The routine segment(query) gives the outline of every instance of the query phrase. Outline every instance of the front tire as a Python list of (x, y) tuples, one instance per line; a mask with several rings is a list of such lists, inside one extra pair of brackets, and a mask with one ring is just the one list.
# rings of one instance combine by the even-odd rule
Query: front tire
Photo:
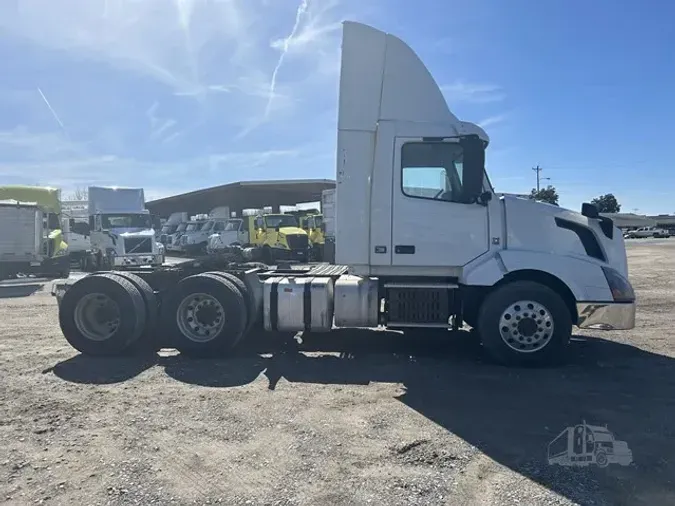
[(558, 294), (546, 286), (530, 281), (516, 281), (499, 287), (488, 295), (484, 300), (479, 311), (479, 332), (484, 348), (493, 359), (505, 365), (547, 365), (563, 362), (567, 355), (572, 329), (572, 318), (565, 302)]

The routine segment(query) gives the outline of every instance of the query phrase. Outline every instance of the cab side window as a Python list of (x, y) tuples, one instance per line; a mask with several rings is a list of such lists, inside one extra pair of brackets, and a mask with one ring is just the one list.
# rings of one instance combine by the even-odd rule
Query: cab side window
[(440, 142), (410, 142), (403, 144), (401, 154), (402, 178), (401, 176), (403, 194), (409, 197), (453, 202), (460, 202), (462, 194), (463, 158), (462, 148), (458, 143)]
[(223, 231), (225, 227), (225, 224), (222, 222), (215, 222), (213, 230), (215, 232)]

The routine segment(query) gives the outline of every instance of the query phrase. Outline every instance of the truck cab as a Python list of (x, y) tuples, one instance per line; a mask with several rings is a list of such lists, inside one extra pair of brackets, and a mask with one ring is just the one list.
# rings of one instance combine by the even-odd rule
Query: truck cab
[(207, 248), (207, 253), (218, 253), (223, 251), (232, 246), (243, 246), (249, 243), (249, 232), (248, 228), (251, 220), (238, 218), (232, 218), (223, 223), (219, 222), (214, 225), (213, 232), (209, 238)]
[(249, 216), (250, 243), (261, 248), (263, 261), (269, 265), (279, 260), (308, 261), (310, 249), (308, 233), (301, 228), (297, 217), (290, 214), (266, 214), (257, 216)]
[(167, 241), (165, 247), (168, 252), (181, 252), (180, 239), (185, 232), (190, 222), (186, 220), (178, 224), (174, 232), (167, 236)]
[(312, 260), (323, 261), (323, 252), (325, 241), (323, 218), (323, 214), (313, 214), (311, 215), (305, 216), (300, 219), (301, 227), (307, 232), (310, 244)]
[(215, 233), (224, 230), (228, 221), (228, 218), (217, 218), (204, 221), (199, 227), (194, 227), (194, 230), (187, 230), (181, 240), (181, 247), (184, 252), (188, 254), (203, 254), (207, 253), (209, 241), (210, 237)]
[(155, 231), (153, 227), (153, 217), (145, 208), (144, 193), (142, 188), (89, 187), (88, 191), (91, 238), (91, 260), (95, 269), (110, 267), (125, 268), (162, 265), (164, 258), (163, 252), (155, 239)]

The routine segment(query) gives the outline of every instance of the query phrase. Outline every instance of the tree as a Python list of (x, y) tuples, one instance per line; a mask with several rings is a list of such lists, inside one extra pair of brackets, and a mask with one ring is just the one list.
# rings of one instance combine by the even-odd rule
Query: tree
[(556, 190), (553, 186), (549, 185), (545, 188), (543, 188), (538, 191), (534, 188), (531, 191), (530, 195), (530, 199), (546, 202), (554, 205), (558, 205), (559, 196)]
[(69, 195), (67, 200), (79, 201), (88, 200), (88, 192), (87, 188), (84, 188), (78, 187)]
[(606, 213), (616, 213), (620, 212), (621, 206), (613, 194), (609, 193), (608, 194), (602, 195), (593, 199), (591, 203), (597, 206), (599, 212)]

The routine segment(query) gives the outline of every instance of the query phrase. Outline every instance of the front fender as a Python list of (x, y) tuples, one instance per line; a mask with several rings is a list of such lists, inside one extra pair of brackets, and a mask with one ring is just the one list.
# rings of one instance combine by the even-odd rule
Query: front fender
[(612, 301), (613, 298), (603, 271), (601, 265), (580, 258), (536, 252), (517, 250), (503, 250), (491, 257), (477, 263), (468, 265), (460, 278), (460, 283), (471, 286), (493, 286), (507, 274), (523, 270), (533, 270), (545, 272), (556, 277), (568, 287), (577, 301)]

